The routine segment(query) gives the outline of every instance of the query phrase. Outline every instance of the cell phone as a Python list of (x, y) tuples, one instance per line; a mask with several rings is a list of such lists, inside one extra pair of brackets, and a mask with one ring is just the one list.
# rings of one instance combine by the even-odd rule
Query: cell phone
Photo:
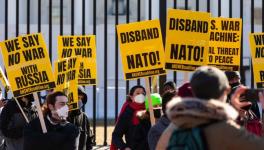
[(246, 90), (244, 96), (245, 94), (245, 99), (246, 101), (257, 102), (259, 101), (259, 92), (263, 92), (263, 89), (248, 89)]

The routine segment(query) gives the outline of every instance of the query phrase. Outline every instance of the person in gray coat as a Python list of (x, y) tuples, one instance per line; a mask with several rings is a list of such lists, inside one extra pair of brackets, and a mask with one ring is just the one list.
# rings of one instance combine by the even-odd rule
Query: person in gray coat
[(166, 111), (166, 105), (171, 99), (177, 95), (175, 90), (170, 90), (166, 92), (165, 92), (163, 96), (162, 97), (162, 110), (164, 115), (158, 120), (156, 124), (152, 127), (151, 128), (148, 134), (148, 139), (149, 149), (151, 150), (155, 150), (157, 144), (160, 137), (163, 132), (168, 126), (170, 124), (170, 120), (167, 117), (165, 113)]

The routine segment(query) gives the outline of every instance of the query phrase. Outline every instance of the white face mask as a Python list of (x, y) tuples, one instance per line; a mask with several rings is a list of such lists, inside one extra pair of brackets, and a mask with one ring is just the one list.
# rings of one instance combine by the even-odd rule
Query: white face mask
[(142, 94), (140, 94), (134, 97), (135, 102), (141, 104), (145, 102), (145, 96)]
[(68, 113), (69, 109), (67, 105), (66, 105), (62, 107), (56, 111), (59, 117), (63, 119), (64, 120), (66, 120), (67, 116), (68, 118)]

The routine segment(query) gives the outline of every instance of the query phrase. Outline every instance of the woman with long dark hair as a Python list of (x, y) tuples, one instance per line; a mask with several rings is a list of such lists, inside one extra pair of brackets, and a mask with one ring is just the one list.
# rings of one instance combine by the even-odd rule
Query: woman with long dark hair
[[(110, 149), (112, 150), (117, 149), (124, 149), (128, 150), (133, 148), (134, 142), (133, 140), (135, 135), (134, 131), (136, 127), (140, 124), (140, 120), (137, 114), (140, 111), (145, 110), (145, 98), (146, 92), (144, 87), (139, 85), (132, 87), (130, 91), (126, 101), (121, 109), (120, 115), (119, 116), (114, 130), (112, 134), (112, 144)], [(125, 136), (125, 141), (123, 140), (123, 136)]]

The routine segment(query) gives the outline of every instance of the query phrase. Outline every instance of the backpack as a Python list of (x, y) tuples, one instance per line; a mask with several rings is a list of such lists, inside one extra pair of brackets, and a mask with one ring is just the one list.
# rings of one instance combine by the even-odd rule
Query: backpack
[(183, 129), (177, 129), (173, 132), (168, 145), (167, 150), (205, 150), (207, 149), (207, 145), (205, 137), (203, 132), (203, 128), (204, 128), (210, 124), (212, 123), (206, 123), (208, 124), (203, 124), (193, 128)]

